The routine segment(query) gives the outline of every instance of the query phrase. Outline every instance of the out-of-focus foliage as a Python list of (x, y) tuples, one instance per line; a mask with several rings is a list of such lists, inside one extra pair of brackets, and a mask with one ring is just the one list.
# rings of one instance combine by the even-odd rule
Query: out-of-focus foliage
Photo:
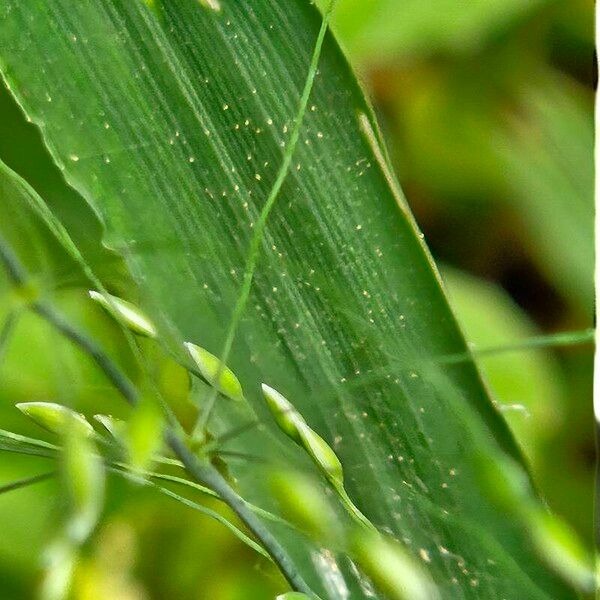
[[(474, 270), (500, 278), (499, 268), (519, 249), (553, 288), (575, 307), (581, 318), (591, 320), (593, 249), (593, 120), (592, 116), (593, 56), (593, 3), (584, 0), (575, 3), (519, 0), (512, 2), (481, 1), (469, 3), (437, 2), (354, 2), (346, 0), (338, 12), (338, 31), (363, 74), (366, 84), (375, 90), (376, 104), (382, 112), (402, 180), (418, 219), (441, 256)], [(419, 30), (419, 52), (411, 45), (407, 31)], [(372, 44), (373, 52), (363, 50), (363, 35)], [(454, 43), (440, 43), (440, 39), (454, 39)]]
[(453, 306), (476, 356), (479, 349), (492, 349), (491, 355), (483, 354), (478, 360), (481, 369), (486, 377), (498, 407), (503, 413), (532, 463), (536, 465), (544, 461), (545, 443), (554, 436), (567, 417), (564, 413), (565, 390), (559, 365), (552, 353), (542, 349), (533, 349), (526, 352), (501, 352), (502, 346), (519, 344), (540, 332), (517, 304), (498, 286), (458, 271), (447, 269), (443, 274)]
[[(513, 343), (533, 334), (588, 327), (592, 318), (592, 175), (593, 3), (589, 0), (478, 0), (474, 2), (399, 0), (340, 0), (335, 28), (372, 97), (409, 202), (436, 256), (453, 267), (445, 276), (468, 339), (480, 347)], [(111, 479), (107, 492), (106, 520), (95, 540), (87, 546), (78, 572), (75, 598), (130, 600), (170, 598), (268, 599), (284, 588), (279, 576), (219, 525), (147, 490)], [(594, 444), (591, 413), (591, 346), (489, 356), (480, 363), (499, 404), (525, 406), (505, 413), (534, 466), (534, 476), (552, 506), (590, 540)], [(0, 365), (0, 418), (4, 428), (38, 434), (13, 407), (18, 402), (52, 399), (83, 411), (127, 415), (122, 403), (90, 362), (34, 315), (20, 316)], [(47, 156), (36, 130), (27, 123), (5, 91), (0, 94), (0, 157), (39, 190), (74, 233), (86, 231), (77, 241), (102, 277), (114, 281), (113, 289), (124, 286), (120, 262), (99, 244), (100, 228), (94, 214), (65, 184)], [(0, 497), (0, 587), (7, 598), (31, 598), (42, 549), (56, 532), (54, 523), (58, 510), (56, 481), (47, 481)], [(45, 286), (45, 271), (66, 288), (77, 280), (77, 272), (30, 215), (20, 212), (3, 194), (3, 234), (11, 238)], [(59, 289), (52, 294), (63, 310), (99, 339), (134, 379), (137, 371), (118, 327), (79, 290)], [(0, 462), (1, 482), (44, 471), (44, 459), (25, 460), (11, 455)], [(162, 386), (180, 397), (181, 414), (190, 416), (184, 397), (185, 378), (177, 368), (161, 362)], [(0, 275), (0, 318), (3, 322), (18, 303)]]
[(537, 8), (544, 4), (548, 4), (548, 0), (473, 0), (469, 2), (456, 2), (452, 0), (437, 0), (433, 2), (422, 2), (418, 0), (407, 0), (401, 3), (396, 0), (343, 0), (338, 9), (335, 22), (340, 36), (354, 56), (360, 61), (371, 63), (392, 63), (399, 58), (424, 56), (439, 52), (447, 52), (469, 54), (477, 51), (493, 36), (500, 35), (528, 16)]
[(590, 150), (593, 146), (593, 125), (584, 91), (563, 76), (549, 73), (535, 82), (519, 96), (519, 110), (509, 116), (506, 128), (497, 147), (500, 157), (498, 163), (510, 176), (510, 193), (513, 209), (520, 215), (521, 225), (528, 234), (522, 241), (542, 274), (550, 280), (567, 301), (586, 311), (593, 303), (592, 283), (593, 277), (593, 156)]

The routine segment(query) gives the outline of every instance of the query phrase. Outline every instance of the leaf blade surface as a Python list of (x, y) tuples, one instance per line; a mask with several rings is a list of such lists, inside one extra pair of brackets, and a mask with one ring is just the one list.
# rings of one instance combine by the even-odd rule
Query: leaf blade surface
[[(342, 458), (349, 493), (373, 523), (401, 540), (425, 563), (445, 596), (453, 598), (571, 598), (570, 592), (553, 578), (527, 548), (523, 533), (479, 491), (471, 464), (472, 446), (455, 404), (426, 376), (432, 359), (466, 350), (426, 249), (388, 170), (370, 109), (334, 41), (328, 37), (293, 165), (269, 220), (249, 305), (241, 324), (230, 363), (260, 419), (269, 418), (260, 398), (261, 381), (283, 392)], [(188, 340), (218, 355), (239, 288), (252, 228), (276, 175), (292, 123), (319, 23), (317, 12), (305, 2), (280, 3), (270, 0), (222, 2), (222, 11), (212, 11), (191, 0), (157, 3), (152, 10), (142, 3), (120, 1), (80, 2), (30, 0), (5, 4), (2, 61), (4, 74), (28, 115), (42, 127), (45, 140), (68, 182), (95, 208), (105, 224), (107, 242), (123, 254), (144, 295), (147, 310), (175, 352)], [(299, 542), (294, 534), (278, 532), (319, 594), (333, 599), (368, 595), (348, 560)], [(443, 374), (460, 392), (464, 412), (479, 423), (491, 442), (518, 456), (505, 425), (492, 408), (473, 363), (464, 363)], [(231, 465), (244, 493), (254, 502), (269, 502), (254, 470)], [(269, 454), (279, 450), (291, 464), (307, 466), (296, 450), (269, 436)], [(224, 404), (216, 425), (242, 423), (243, 410)], [(265, 434), (244, 437), (244, 445), (262, 447)]]

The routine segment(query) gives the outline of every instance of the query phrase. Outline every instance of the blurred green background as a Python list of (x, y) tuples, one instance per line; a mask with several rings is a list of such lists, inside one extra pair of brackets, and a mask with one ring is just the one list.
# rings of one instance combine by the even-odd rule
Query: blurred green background
[[(442, 271), (454, 308), (474, 348), (510, 346), (533, 336), (590, 328), (593, 318), (593, 94), (595, 83), (592, 0), (340, 0), (334, 28), (376, 108), (402, 187)], [(285, 588), (280, 577), (221, 526), (151, 491), (110, 479), (106, 516), (96, 538), (86, 547), (74, 597), (81, 600), (194, 599), (232, 600), (270, 598)], [(505, 413), (529, 460), (537, 482), (552, 509), (564, 516), (591, 545), (595, 449), (591, 398), (593, 346), (584, 344), (484, 354), (479, 362), (499, 409)], [(50, 400), (71, 404), (90, 414), (95, 410), (125, 416), (125, 409), (91, 364), (35, 316), (20, 315), (0, 358), (0, 419), (4, 429), (40, 435), (13, 407), (19, 401)], [(100, 228), (91, 210), (67, 187), (45, 151), (38, 132), (26, 122), (4, 88), (0, 92), (0, 158), (38, 190), (67, 225), (104, 280), (116, 291), (129, 285), (121, 263), (100, 246)], [(74, 319), (95, 334), (135, 379), (135, 367), (116, 325), (86, 298), (83, 279), (40, 224), (7, 190), (0, 187), (2, 214), (0, 227), (37, 279), (37, 285)], [(60, 504), (55, 481), (0, 496), (0, 586), (3, 598), (34, 598), (43, 548), (55, 531)], [(3, 454), (0, 463), (0, 483), (45, 470), (42, 460)], [(0, 279), (0, 320), (19, 313), (19, 301), (1, 274)], [(171, 395), (185, 417), (185, 379), (164, 365)]]

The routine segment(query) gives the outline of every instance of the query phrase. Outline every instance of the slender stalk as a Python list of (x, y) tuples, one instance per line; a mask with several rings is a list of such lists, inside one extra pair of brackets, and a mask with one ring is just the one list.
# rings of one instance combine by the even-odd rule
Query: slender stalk
[(351, 517), (361, 526), (369, 530), (376, 532), (378, 531), (377, 529), (352, 501), (348, 494), (343, 486), (339, 486), (333, 485), (338, 495)]
[(130, 405), (135, 405), (138, 400), (138, 391), (127, 377), (104, 352), (97, 343), (84, 333), (67, 321), (65, 317), (47, 302), (38, 301), (33, 303), (32, 308), (37, 314), (49, 322), (61, 333), (85, 351), (98, 365), (115, 387), (119, 389)]
[(12, 310), (7, 316), (1, 328), (0, 333), (0, 363), (1, 363), (5, 355), (11, 335), (13, 332), (17, 323), (19, 314), (17, 310)]
[(242, 531), (219, 513), (207, 507), (174, 492), (167, 488), (152, 481), (140, 474), (117, 468), (109, 467), (109, 471), (119, 475), (126, 479), (141, 485), (153, 488), (161, 493), (174, 499), (181, 503), (214, 519), (226, 527), (237, 537), (244, 543), (266, 558), (272, 560), (268, 553), (255, 541), (249, 537)]
[(224, 345), (221, 352), (219, 368), (213, 382), (212, 391), (198, 420), (192, 434), (193, 438), (201, 438), (208, 422), (218, 394), (217, 384), (230, 354), (239, 324), (245, 310), (251, 289), (266, 225), (268, 218), (290, 169), (291, 162), (300, 136), (300, 131), (314, 83), (322, 47), (332, 13), (337, 0), (331, 0), (328, 9), (324, 14), (319, 32), (314, 47), (303, 91), (300, 100), (294, 124), (290, 134), (290, 139), (283, 156), (282, 162), (271, 190), (258, 218), (250, 243), (247, 260), (242, 283), (232, 314)]
[(45, 441), (25, 436), (6, 430), (0, 429), (0, 440), (4, 439), (17, 444), (24, 444), (24, 445), (37, 447), (45, 450), (58, 451), (60, 447)]
[(214, 467), (208, 461), (200, 461), (197, 456), (192, 453), (182, 440), (171, 432), (167, 432), (167, 442), (185, 466), (187, 472), (198, 482), (214, 490), (239, 517), (261, 542), (271, 556), (293, 588), (310, 596), (315, 597), (311, 589), (301, 576), (290, 558), (278, 541), (262, 523), (245, 501), (233, 489)]
[(504, 345), (479, 348), (474, 347), (468, 352), (450, 355), (440, 358), (439, 362), (443, 364), (453, 364), (472, 360), (472, 357), (479, 357), (492, 356), (505, 353), (526, 351), (545, 348), (579, 345), (593, 343), (595, 339), (595, 331), (592, 327), (584, 330), (578, 331), (562, 332), (554, 334), (548, 334), (537, 336), (533, 336), (522, 341)]
[(0, 494), (23, 488), (28, 486), (48, 479), (54, 476), (56, 472), (52, 472), (43, 473), (38, 475), (25, 478), (6, 484), (0, 486)]
[[(213, 490), (196, 482), (159, 472), (145, 471), (140, 474), (150, 478), (168, 482), (185, 486), (217, 499), (221, 500), (220, 496)], [(293, 525), (284, 519), (256, 505), (246, 502), (247, 506), (256, 514), (268, 520), (279, 523), (288, 527), (293, 527)]]
[(210, 452), (217, 449), (226, 443), (238, 437), (244, 433), (260, 425), (260, 422), (257, 418), (239, 426), (235, 427), (219, 436), (202, 445), (201, 448), (203, 452)]
[(41, 449), (36, 449), (35, 447), (31, 447), (12, 445), (3, 443), (0, 440), (0, 451), (5, 452), (9, 452), (17, 454), (33, 456), (50, 459), (56, 459), (56, 453), (52, 451), (45, 451)]
[(28, 278), (26, 272), (20, 263), (18, 259), (6, 241), (2, 238), (0, 238), (0, 261), (3, 265), (9, 278), (14, 285), (18, 287), (22, 287), (26, 285)]

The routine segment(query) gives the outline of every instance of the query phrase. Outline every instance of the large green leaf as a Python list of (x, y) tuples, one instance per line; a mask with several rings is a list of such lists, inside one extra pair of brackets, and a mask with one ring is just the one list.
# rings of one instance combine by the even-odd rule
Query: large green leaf
[[(466, 350), (428, 253), (389, 171), (370, 110), (334, 40), (328, 36), (294, 162), (268, 223), (253, 289), (229, 363), (241, 380), (250, 403), (264, 422), (270, 422), (258, 392), (261, 380), (284, 392), (316, 430), (332, 444), (344, 464), (350, 496), (375, 525), (402, 540), (431, 573), (446, 598), (570, 598), (574, 596), (538, 560), (520, 523), (497, 509), (477, 484), (475, 464), (479, 449), (473, 439), (518, 456), (505, 424), (492, 407), (472, 361), (462, 361), (429, 380), (434, 359)], [(42, 128), (44, 139), (68, 182), (95, 208), (106, 226), (106, 242), (123, 254), (141, 290), (144, 307), (156, 320), (166, 344), (181, 356), (181, 341), (190, 340), (219, 355), (240, 284), (254, 223), (272, 185), (288, 140), (320, 20), (315, 8), (305, 1), (222, 0), (218, 11), (192, 0), (145, 3), (132, 1), (8, 0), (2, 7), (1, 59), (4, 76), (28, 116)], [(315, 546), (283, 527), (275, 532), (311, 585), (324, 598), (370, 597), (372, 593), (347, 558)], [(308, 468), (299, 450), (270, 430), (249, 432), (236, 443), (273, 461)], [(260, 467), (232, 462), (229, 467), (243, 493), (253, 501), (270, 507)], [(227, 428), (249, 419), (250, 410), (222, 401), (213, 428)]]

